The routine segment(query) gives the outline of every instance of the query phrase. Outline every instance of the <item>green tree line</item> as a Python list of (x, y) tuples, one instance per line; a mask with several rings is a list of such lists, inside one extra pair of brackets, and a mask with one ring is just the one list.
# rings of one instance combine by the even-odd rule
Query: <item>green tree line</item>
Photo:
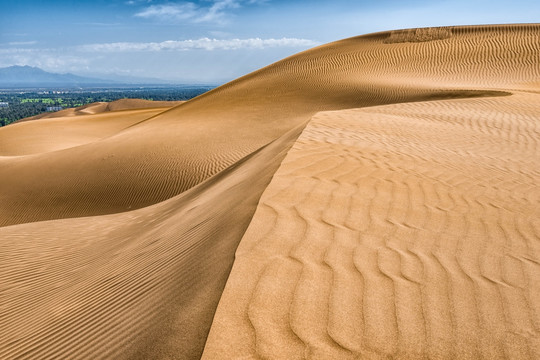
[[(77, 107), (96, 102), (108, 102), (125, 98), (130, 98), (160, 101), (169, 101), (188, 100), (205, 92), (213, 88), (212, 87), (196, 86), (192, 87), (153, 88), (143, 89), (138, 88), (130, 89), (99, 90), (77, 91), (0, 91), (0, 126), (4, 126), (21, 119), (46, 112), (48, 107), (54, 107), (59, 106), (63, 108), (68, 108)], [(7, 102), (7, 106), (1, 104)]]

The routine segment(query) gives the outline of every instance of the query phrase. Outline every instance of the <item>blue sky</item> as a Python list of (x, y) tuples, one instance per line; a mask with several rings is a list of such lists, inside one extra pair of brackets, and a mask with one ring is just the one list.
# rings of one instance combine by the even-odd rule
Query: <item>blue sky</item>
[(372, 32), (413, 27), (475, 24), (524, 23), (539, 22), (540, 0), (523, 0), (503, 1), (499, 0), (407, 1), (388, 0), (370, 1), (336, 0), (332, 1), (234, 0), (167, 1), (155, 0), (94, 0), (90, 1), (42, 0), (0, 0), (0, 67), (15, 65), (37, 66), (52, 72), (70, 72), (82, 75), (109, 77), (115, 75), (156, 78), (178, 82), (221, 83), (245, 74), (292, 54), (323, 43)]

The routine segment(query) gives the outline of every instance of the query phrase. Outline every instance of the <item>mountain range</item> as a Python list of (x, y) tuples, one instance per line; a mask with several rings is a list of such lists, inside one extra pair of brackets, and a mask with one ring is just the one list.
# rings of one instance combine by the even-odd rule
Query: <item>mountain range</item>
[(0, 68), (0, 87), (17, 87), (21, 86), (25, 87), (54, 86), (70, 86), (93, 85), (101, 85), (115, 83), (114, 81), (79, 76), (68, 73), (64, 74), (50, 73), (36, 67), (26, 66), (9, 66), (11, 67)]
[(70, 73), (61, 74), (48, 72), (36, 67), (28, 66), (18, 66), (0, 68), (0, 88), (27, 87), (48, 87), (52, 86), (59, 87), (101, 86), (110, 85), (118, 86), (132, 84), (171, 84), (161, 79), (143, 78), (124, 76), (108, 75), (108, 79), (78, 76)]

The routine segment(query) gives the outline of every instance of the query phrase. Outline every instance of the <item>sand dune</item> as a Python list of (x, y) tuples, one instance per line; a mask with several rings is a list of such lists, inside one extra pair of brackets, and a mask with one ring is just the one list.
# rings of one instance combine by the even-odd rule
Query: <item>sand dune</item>
[(540, 25), (502, 25), (402, 30), (367, 35), (335, 42), (292, 56), (175, 107), (104, 112), (104, 106), (88, 107), (87, 114), (13, 124), (0, 129), (0, 257), (0, 358), (198, 358), (219, 358), (529, 358), (539, 358), (540, 255), (538, 122), (540, 115)]
[[(76, 108), (72, 108), (50, 113), (46, 113), (23, 119), (2, 129), (0, 133), (0, 156), (13, 156), (43, 153), (69, 148), (93, 142), (115, 134), (124, 129), (165, 111), (184, 102), (185, 101), (153, 101), (137, 99), (121, 99), (109, 103), (103, 102), (93, 103)], [(38, 122), (33, 122), (29, 120), (41, 120)]]
[(538, 159), (540, 95), (516, 94), (511, 97), (423, 102), (320, 113), (313, 117), (264, 192), (254, 217), (236, 253), (235, 263), (217, 312), (205, 352), (206, 358), (340, 358), (438, 358), (457, 359), (500, 358), (533, 359), (540, 356), (540, 306), (539, 257), (540, 176)]
[(13, 124), (3, 129), (0, 133), (0, 156), (12, 156), (45, 153), (77, 146), (97, 141), (115, 134), (124, 129), (164, 111), (168, 108), (158, 108), (154, 109), (141, 109), (99, 113), (95, 115), (84, 115), (80, 114), (76, 117), (43, 118), (38, 122), (27, 121)]
[[(241, 78), (104, 139), (65, 150), (14, 159), (0, 157), (0, 177), (6, 181), (0, 192), (0, 224), (4, 225), (51, 219), (106, 214), (144, 207), (177, 195), (227, 167), (292, 128), (309, 120), (317, 111), (368, 106), (399, 102), (483, 94), (487, 89), (493, 91), (527, 87), (526, 82), (538, 79), (538, 27), (532, 26), (453, 28), (451, 38), (429, 42), (384, 44), (391, 33), (383, 33), (339, 41), (291, 57)], [(28, 168), (41, 174), (38, 183), (26, 175)]]
[(95, 114), (112, 111), (141, 109), (154, 108), (170, 108), (179, 105), (185, 101), (154, 101), (139, 99), (120, 99), (110, 102), (97, 102), (85, 105), (75, 108), (69, 108), (55, 112), (49, 112), (19, 120), (21, 122), (31, 120), (65, 117), (83, 115)]
[(171, 199), (143, 209), (112, 215), (31, 223), (0, 228), (1, 321), (0, 334), (0, 358), (103, 358), (138, 358), (145, 359), (200, 357), (213, 315), (232, 264), (234, 251), (251, 218), (261, 193), (301, 129), (294, 129), (275, 141), (205, 182)]

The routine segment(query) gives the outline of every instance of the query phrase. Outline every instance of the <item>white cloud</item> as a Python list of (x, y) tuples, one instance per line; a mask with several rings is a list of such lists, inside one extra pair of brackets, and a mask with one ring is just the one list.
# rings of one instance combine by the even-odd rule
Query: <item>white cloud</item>
[[(0, 48), (0, 55), (9, 55), (16, 54), (33, 53), (37, 53), (42, 50), (27, 48)], [(43, 49), (44, 51), (48, 51), (50, 49)]]
[(124, 4), (129, 5), (136, 5), (140, 3), (150, 3), (154, 0), (127, 0), (129, 1), (125, 1)]
[(37, 44), (37, 41), (18, 41), (16, 42), (9, 42), (8, 45), (13, 46), (20, 46), (29, 45), (33, 45)]
[(152, 5), (135, 14), (135, 16), (145, 18), (153, 18), (161, 20), (174, 21), (189, 21), (195, 23), (206, 22), (221, 23), (225, 21), (229, 10), (239, 8), (243, 5), (263, 4), (268, 0), (214, 0), (210, 6), (202, 6), (193, 2), (187, 2), (166, 4)]
[(232, 39), (228, 40), (218, 39), (202, 38), (200, 39), (192, 40), (153, 42), (140, 43), (136, 42), (119, 42), (113, 43), (91, 44), (80, 46), (78, 49), (82, 51), (93, 52), (117, 52), (150, 51), (176, 51), (199, 50), (233, 50), (249, 48), (260, 49), (271, 47), (308, 47), (318, 45), (318, 43), (313, 40), (292, 38), (270, 39), (251, 38), (245, 39)]
[(18, 51), (8, 52), (0, 52), (3, 55), (0, 59), (0, 67), (4, 67), (14, 65), (26, 65), (38, 67), (48, 71), (59, 72), (74, 71), (78, 71), (87, 67), (90, 62), (86, 57), (82, 57), (67, 55), (62, 55), (54, 53), (46, 53), (24, 49), (15, 49)]
[(196, 5), (192, 3), (185, 3), (183, 4), (175, 4), (157, 5), (153, 5), (138, 13), (134, 15), (138, 17), (149, 18), (156, 18), (169, 19), (186, 20), (198, 16), (199, 12)]
[(239, 1), (235, 0), (221, 0), (215, 2), (210, 8), (199, 17), (193, 20), (196, 22), (210, 22), (221, 21), (225, 15), (225, 11), (228, 9), (232, 9), (240, 7)]
[(0, 67), (4, 67), (14, 65), (26, 65), (38, 67), (48, 71), (58, 72), (77, 71), (88, 66), (90, 61), (88, 56), (80, 56), (76, 54), (67, 54), (65, 49), (41, 48), (42, 49), (30, 48), (0, 48)]

